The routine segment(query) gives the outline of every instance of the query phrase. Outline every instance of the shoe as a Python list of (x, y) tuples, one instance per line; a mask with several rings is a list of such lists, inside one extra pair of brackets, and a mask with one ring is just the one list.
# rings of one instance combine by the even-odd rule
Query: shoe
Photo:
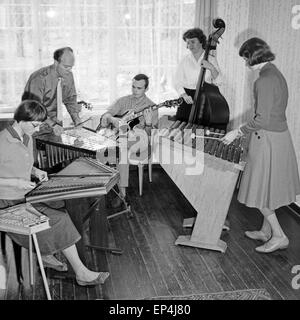
[(285, 237), (277, 238), (273, 238), (269, 241), (267, 242), (263, 245), (259, 247), (255, 248), (256, 251), (262, 253), (269, 253), (273, 252), (277, 250), (282, 250), (287, 248), (289, 244), (289, 242), (288, 238), (284, 236)]
[(48, 268), (53, 269), (60, 272), (66, 272), (68, 271), (68, 267), (66, 263), (62, 262), (61, 264), (54, 264), (47, 262), (43, 261), (43, 264), (44, 268)]
[(271, 238), (271, 234), (269, 235), (267, 235), (261, 231), (246, 231), (245, 234), (245, 236), (251, 239), (255, 240), (259, 240), (265, 242), (266, 242)]
[(228, 219), (226, 219), (223, 226), (222, 227), (222, 231), (229, 231), (230, 229), (230, 223)]
[(230, 227), (224, 224), (222, 228), (222, 231), (229, 231), (230, 229)]
[(110, 274), (107, 272), (100, 272), (98, 277), (95, 279), (91, 281), (87, 281), (79, 280), (76, 276), (76, 280), (78, 284), (78, 285), (83, 286), (94, 286), (100, 284), (104, 284), (105, 280), (109, 277)]

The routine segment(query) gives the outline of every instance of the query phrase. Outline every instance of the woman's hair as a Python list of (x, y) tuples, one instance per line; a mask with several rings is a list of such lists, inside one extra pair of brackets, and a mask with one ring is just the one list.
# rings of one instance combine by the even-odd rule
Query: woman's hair
[(183, 40), (186, 41), (188, 39), (197, 38), (202, 45), (203, 49), (205, 49), (206, 45), (206, 39), (207, 39), (205, 35), (201, 29), (199, 28), (194, 28), (186, 31), (183, 35)]
[(242, 57), (245, 57), (248, 61), (249, 66), (253, 66), (258, 64), (275, 60), (275, 56), (271, 51), (270, 47), (269, 46), (266, 42), (259, 38), (251, 38), (244, 42), (241, 47), (239, 51), (239, 55)]
[(16, 110), (14, 114), (14, 118), (17, 122), (24, 121), (39, 121), (41, 122), (47, 119), (47, 111), (45, 107), (39, 102), (34, 100), (23, 100)]

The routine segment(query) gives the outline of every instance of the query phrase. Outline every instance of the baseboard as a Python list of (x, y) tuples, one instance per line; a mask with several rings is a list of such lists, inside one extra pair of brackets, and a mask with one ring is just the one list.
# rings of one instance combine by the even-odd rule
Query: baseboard
[(288, 206), (291, 211), (297, 216), (300, 218), (300, 208), (297, 204), (293, 203)]

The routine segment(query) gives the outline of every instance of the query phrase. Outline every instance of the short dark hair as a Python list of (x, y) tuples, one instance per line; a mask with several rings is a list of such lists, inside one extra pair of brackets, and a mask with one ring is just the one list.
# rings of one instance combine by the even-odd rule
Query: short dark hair
[(243, 43), (239, 51), (239, 55), (242, 57), (245, 57), (248, 61), (249, 66), (253, 66), (258, 64), (275, 60), (275, 56), (272, 52), (269, 46), (266, 42), (259, 38), (253, 38), (249, 39)]
[(45, 121), (47, 117), (47, 111), (45, 107), (39, 102), (35, 100), (25, 100), (20, 103), (14, 114), (14, 118), (17, 122), (24, 121)]
[(61, 58), (63, 54), (65, 51), (69, 51), (73, 53), (73, 49), (70, 47), (65, 47), (55, 50), (54, 54), (53, 55), (54, 60), (59, 61), (57, 62), (61, 62)]
[(137, 81), (144, 80), (145, 82), (145, 89), (147, 89), (149, 85), (149, 77), (147, 75), (143, 74), (137, 74), (133, 79)]
[(206, 46), (206, 42), (207, 38), (204, 33), (200, 28), (191, 28), (193, 29), (188, 29), (185, 33), (184, 31), (183, 37), (182, 37), (185, 42), (188, 39), (197, 38), (202, 45), (202, 46), (204, 50)]
[(23, 95), (22, 93), (22, 97), (21, 99), (22, 101), (27, 100), (34, 100), (42, 103), (41, 98), (35, 94), (29, 91), (24, 91)]

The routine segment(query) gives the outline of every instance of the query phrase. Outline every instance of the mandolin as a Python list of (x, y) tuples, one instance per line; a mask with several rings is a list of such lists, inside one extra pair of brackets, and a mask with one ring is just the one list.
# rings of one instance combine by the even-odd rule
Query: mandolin
[[(144, 115), (143, 114), (144, 110), (151, 108), (153, 111), (158, 109), (162, 107), (166, 107), (169, 108), (178, 106), (182, 104), (183, 103), (183, 99), (182, 97), (178, 99), (168, 100), (163, 102), (159, 104), (150, 106), (140, 111), (136, 112), (134, 110), (130, 110), (128, 111), (120, 117), (119, 122), (122, 124), (127, 125), (131, 130), (137, 123), (138, 125), (138, 118), (139, 118)], [(101, 123), (102, 117), (98, 126), (96, 130), (97, 133), (102, 127)]]

